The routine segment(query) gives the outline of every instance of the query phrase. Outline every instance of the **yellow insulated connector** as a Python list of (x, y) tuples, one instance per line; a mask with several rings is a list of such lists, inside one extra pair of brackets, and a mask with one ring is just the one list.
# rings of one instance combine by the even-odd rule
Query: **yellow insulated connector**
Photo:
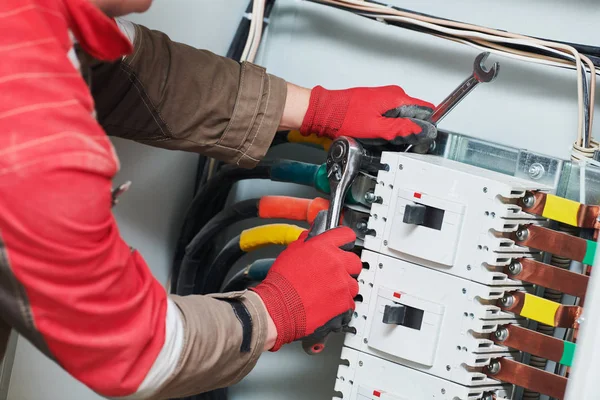
[(560, 306), (560, 304), (543, 298), (528, 294), (525, 294), (523, 306), (520, 315), (522, 316), (550, 326), (556, 326), (555, 319), (556, 313)]
[(244, 230), (240, 235), (239, 246), (242, 251), (249, 252), (271, 245), (288, 245), (297, 239), (305, 229), (292, 224), (268, 224)]
[(578, 226), (578, 215), (581, 204), (577, 202), (556, 196), (551, 194), (546, 194), (546, 201), (542, 215), (543, 217), (573, 226)]

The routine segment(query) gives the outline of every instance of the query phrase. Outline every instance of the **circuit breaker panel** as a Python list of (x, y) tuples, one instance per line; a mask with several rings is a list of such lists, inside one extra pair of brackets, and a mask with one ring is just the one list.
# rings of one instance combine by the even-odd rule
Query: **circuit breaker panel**
[[(427, 399), (472, 400), (511, 399), (514, 386), (510, 371), (534, 368), (520, 363), (522, 346), (504, 342), (509, 332), (541, 334), (525, 329), (530, 319), (556, 326), (570, 326), (576, 322), (570, 319), (563, 325), (555, 321), (557, 303), (535, 296), (532, 289), (536, 279), (518, 279), (524, 265), (540, 265), (540, 246), (529, 248), (525, 232), (547, 232), (548, 219), (524, 209), (532, 193), (543, 195), (551, 189), (535, 182), (428, 155), (383, 152), (381, 161), (389, 167), (379, 172), (368, 224), (369, 234), (365, 238), (362, 256), (364, 268), (359, 278), (360, 292), (351, 326), (357, 331), (346, 336), (336, 384), (337, 399)], [(524, 375), (536, 373), (527, 369)]]

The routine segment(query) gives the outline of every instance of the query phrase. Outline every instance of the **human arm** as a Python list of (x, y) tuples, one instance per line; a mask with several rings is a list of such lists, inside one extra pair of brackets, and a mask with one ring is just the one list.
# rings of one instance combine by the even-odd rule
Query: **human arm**
[(263, 67), (247, 62), (241, 63), (173, 41), (166, 34), (119, 19), (120, 26), (134, 44), (134, 53), (115, 63), (92, 63), (90, 78), (100, 124), (110, 134), (165, 148), (197, 152), (245, 167), (252, 167), (265, 155), (277, 130), (301, 130), (303, 134), (315, 133), (332, 138), (341, 135), (365, 138), (397, 139), (402, 143), (435, 138), (435, 127), (423, 121), (432, 105), (409, 96), (398, 86), (341, 90), (326, 90), (320, 86), (310, 89), (295, 85), (267, 72)]
[[(119, 167), (112, 145), (92, 116), (93, 102), (78, 72), (65, 56), (71, 47), (67, 29), (81, 33), (81, 29), (90, 27), (97, 37), (77, 37), (102, 56), (104, 40), (120, 40), (111, 30), (103, 31), (95, 22), (93, 10), (86, 9), (86, 1), (74, 0), (63, 3), (73, 9), (62, 10), (62, 3), (53, 3), (50, 9), (34, 9), (28, 14), (8, 13), (0, 27), (0, 36), (19, 49), (7, 55), (0, 77), (6, 88), (0, 95), (0, 151), (0, 320), (6, 322), (79, 381), (104, 396), (144, 399), (159, 399), (179, 397), (233, 384), (250, 371), (263, 351), (271, 348), (276, 339), (269, 327), (269, 315), (260, 296), (253, 292), (200, 296), (170, 296), (154, 277), (142, 256), (123, 241), (112, 213), (112, 180)], [(8, 11), (18, 9), (20, 0), (7, 0)]]

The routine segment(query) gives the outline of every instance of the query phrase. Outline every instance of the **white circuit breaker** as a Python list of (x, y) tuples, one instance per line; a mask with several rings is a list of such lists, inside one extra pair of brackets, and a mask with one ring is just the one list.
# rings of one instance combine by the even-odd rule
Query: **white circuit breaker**
[(375, 235), (365, 237), (362, 259), (365, 266), (359, 278), (360, 293), (352, 324), (357, 334), (347, 334), (336, 386), (338, 399), (398, 399), (415, 400), (428, 399), (469, 400), (486, 398), (511, 399), (512, 387), (489, 378), (481, 371), (493, 358), (504, 357), (519, 359), (520, 355), (494, 343), (489, 337), (500, 325), (522, 323), (514, 314), (502, 311), (496, 304), (506, 291), (529, 290), (519, 281), (512, 280), (502, 271), (514, 258), (537, 257), (537, 252), (517, 245), (508, 236), (522, 224), (543, 224), (544, 220), (523, 212), (516, 202), (529, 190), (550, 191), (547, 186), (429, 155), (383, 152), (381, 161), (389, 166), (388, 170), (379, 172), (375, 195), (382, 201), (372, 206), (367, 228)]
[(531, 257), (537, 255), (529, 249), (517, 246), (507, 236), (518, 229), (519, 224), (543, 224), (545, 220), (523, 212), (516, 202), (529, 190), (549, 191), (549, 188), (534, 182), (509, 176), (442, 158), (426, 155), (387, 152), (382, 154), (382, 163), (389, 165), (389, 171), (379, 172), (375, 194), (382, 199), (382, 204), (373, 204), (368, 225), (377, 235), (365, 237), (365, 248), (384, 254), (441, 270), (451, 274), (485, 284), (496, 285), (515, 284), (500, 270), (515, 257)]

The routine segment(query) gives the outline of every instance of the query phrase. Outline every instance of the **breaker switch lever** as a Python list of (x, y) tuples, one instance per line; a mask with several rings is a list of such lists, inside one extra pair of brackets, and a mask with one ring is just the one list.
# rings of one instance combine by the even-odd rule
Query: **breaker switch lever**
[(407, 224), (419, 225), (423, 225), (425, 221), (427, 208), (426, 206), (419, 204), (409, 204), (405, 206), (403, 222)]
[(393, 306), (387, 305), (385, 307), (383, 317), (383, 323), (387, 324), (402, 325), (404, 324), (406, 315), (406, 306), (398, 304)]
[(383, 318), (382, 322), (385, 324), (404, 326), (413, 329), (420, 330), (421, 328), (424, 312), (423, 310), (418, 309), (405, 305), (396, 303), (392, 305), (386, 305), (384, 308)]

